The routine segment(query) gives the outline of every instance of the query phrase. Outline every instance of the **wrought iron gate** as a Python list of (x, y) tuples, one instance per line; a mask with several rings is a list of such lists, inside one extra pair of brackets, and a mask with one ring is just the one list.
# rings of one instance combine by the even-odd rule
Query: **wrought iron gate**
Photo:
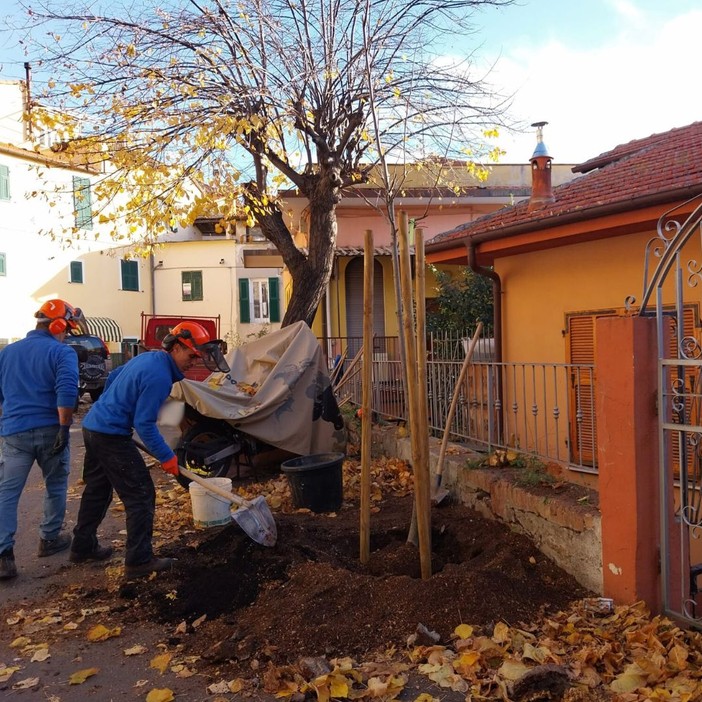
[(647, 243), (644, 269), (643, 297), (638, 313), (643, 316), (655, 315), (657, 320), (658, 370), (658, 392), (661, 522), (661, 562), (662, 600), (666, 613), (702, 627), (702, 577), (702, 436), (702, 345), (700, 341), (699, 309), (702, 292), (702, 195), (667, 212), (658, 220), (656, 236)]

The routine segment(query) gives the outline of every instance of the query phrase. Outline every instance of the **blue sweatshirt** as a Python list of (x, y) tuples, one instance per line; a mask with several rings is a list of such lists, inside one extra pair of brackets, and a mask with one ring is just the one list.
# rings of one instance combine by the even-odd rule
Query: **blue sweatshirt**
[(83, 419), (83, 426), (88, 430), (112, 435), (131, 436), (134, 428), (152, 455), (162, 462), (169, 460), (175, 455), (161, 435), (156, 424), (161, 406), (169, 396), (174, 383), (182, 380), (184, 376), (168, 353), (163, 350), (140, 354), (115, 370), (109, 376), (103, 392)]
[(0, 404), (2, 411), (0, 418), (0, 436), (6, 436), (59, 423), (58, 407), (75, 408), (78, 396), (79, 372), (77, 354), (73, 349), (59, 341), (48, 330), (38, 329), (29, 332), (25, 338), (9, 345), (0, 352)]

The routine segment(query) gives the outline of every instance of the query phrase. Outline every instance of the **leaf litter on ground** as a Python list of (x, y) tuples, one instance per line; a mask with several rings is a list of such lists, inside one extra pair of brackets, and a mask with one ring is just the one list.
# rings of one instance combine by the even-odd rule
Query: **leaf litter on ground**
[[(254, 696), (258, 688), (283, 699), (302, 700), (360, 699), (391, 700), (401, 695), (411, 675), (426, 679), (439, 688), (464, 695), (466, 700), (533, 700), (562, 699), (568, 702), (599, 702), (603, 700), (689, 702), (702, 699), (702, 634), (684, 629), (664, 616), (652, 616), (643, 602), (602, 609), (598, 598), (583, 598), (561, 611), (515, 627), (499, 620), (492, 629), (459, 620), (449, 643), (421, 642), (416, 633), (408, 635), (405, 645), (369, 653), (365, 660), (342, 658), (301, 659), (297, 665), (276, 666), (271, 663), (263, 670), (252, 669), (252, 678), (211, 681), (206, 690), (212, 694), (244, 692)], [(16, 691), (40, 685), (39, 677), (16, 680), (25, 663), (49, 648), (49, 635), (57, 641), (82, 629), (89, 641), (98, 642), (120, 635), (121, 629), (89, 621), (109, 611), (108, 605), (94, 610), (79, 609), (80, 587), (75, 585), (49, 606), (27, 609), (27, 605), (3, 615), (12, 637), (4, 645), (12, 650), (15, 661), (0, 664), (0, 682), (9, 682)], [(203, 535), (193, 528), (189, 497), (182, 488), (170, 486), (159, 491), (155, 538), (173, 540), (175, 531), (200, 539)], [(406, 461), (382, 457), (373, 461), (371, 496), (377, 506), (388, 494), (407, 495), (412, 493), (412, 473)], [(262, 483), (251, 483), (237, 490), (246, 499), (264, 494), (273, 512), (296, 513), (285, 477), (278, 476)], [(152, 659), (151, 666), (163, 673), (167, 670), (186, 676), (196, 674), (199, 656), (183, 657), (169, 647), (166, 635), (162, 653)], [(360, 461), (344, 461), (344, 500), (357, 500), (360, 490)], [(148, 692), (147, 701), (174, 700), (171, 689), (157, 688)], [(95, 667), (73, 673), (69, 683), (78, 685), (99, 671)], [(146, 652), (146, 647), (124, 649), (125, 656)], [(415, 700), (429, 702), (436, 698), (423, 692)], [(33, 643), (29, 634), (42, 633), (42, 643)], [(107, 568), (105, 572), (111, 579), (118, 577)], [(69, 630), (64, 622), (75, 623)]]

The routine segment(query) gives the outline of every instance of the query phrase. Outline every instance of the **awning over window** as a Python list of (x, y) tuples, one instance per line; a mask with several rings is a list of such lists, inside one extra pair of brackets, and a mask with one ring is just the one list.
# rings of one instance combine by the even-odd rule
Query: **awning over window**
[(117, 322), (109, 318), (99, 317), (86, 317), (85, 324), (89, 333), (99, 337), (104, 341), (121, 342), (123, 337), (121, 329)]

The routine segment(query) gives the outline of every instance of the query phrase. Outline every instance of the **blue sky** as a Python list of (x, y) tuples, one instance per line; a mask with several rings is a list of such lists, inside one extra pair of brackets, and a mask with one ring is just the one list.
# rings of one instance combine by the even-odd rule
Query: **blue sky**
[[(481, 55), (486, 65), (495, 60), (499, 62), (489, 80), (507, 94), (515, 93), (513, 115), (527, 123), (547, 120), (543, 139), (555, 163), (576, 163), (589, 159), (621, 143), (702, 120), (702, 92), (696, 86), (702, 65), (700, 42), (702, 34), (702, 4), (697, 0), (519, 0), (519, 6), (485, 10), (477, 16), (483, 42)], [(533, 130), (520, 138), (503, 138), (498, 142), (508, 153), (501, 161), (511, 163), (525, 162), (532, 154), (535, 138)]]
[[(484, 68), (498, 62), (487, 80), (502, 94), (515, 94), (511, 115), (527, 126), (527, 132), (515, 138), (504, 133), (497, 143), (508, 152), (501, 162), (525, 163), (532, 154), (536, 137), (528, 125), (537, 121), (548, 121), (543, 138), (555, 163), (579, 163), (620, 144), (702, 119), (702, 92), (697, 85), (701, 71), (702, 3), (698, 0), (517, 0), (517, 4), (502, 8), (486, 8), (475, 15), (477, 33), (469, 38), (468, 51), (480, 46), (477, 55)], [(14, 37), (0, 32), (0, 76), (4, 78), (24, 78), (23, 57)], [(5, 0), (0, 16), (18, 7), (16, 0)]]

